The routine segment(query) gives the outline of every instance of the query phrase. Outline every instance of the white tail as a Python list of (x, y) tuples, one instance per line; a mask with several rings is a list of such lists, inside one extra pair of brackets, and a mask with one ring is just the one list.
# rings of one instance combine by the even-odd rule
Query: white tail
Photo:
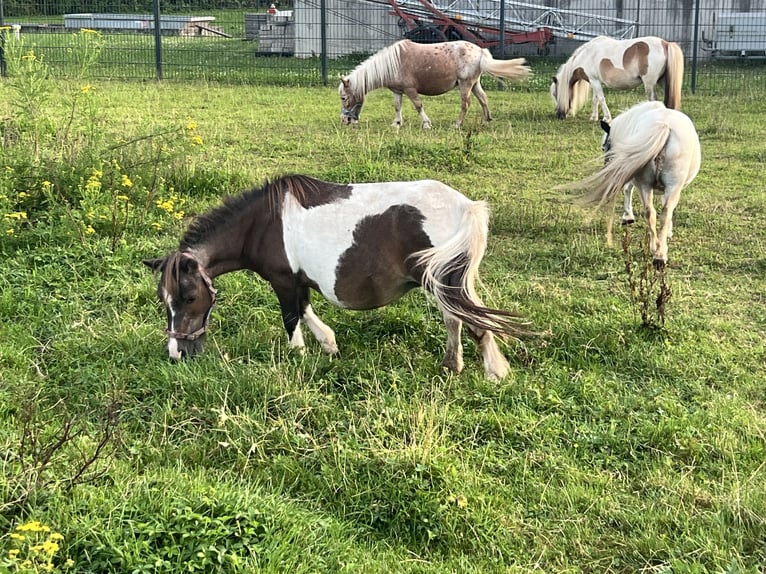
[(498, 60), (494, 59), (488, 49), (483, 49), (480, 65), (481, 70), (494, 76), (517, 81), (525, 79), (531, 75), (531, 69), (527, 66), (524, 58), (518, 58), (507, 60)]
[(615, 145), (605, 156), (606, 163), (604, 167), (587, 178), (565, 187), (572, 189), (584, 189), (589, 191), (577, 201), (582, 205), (600, 207), (606, 204), (611, 204), (615, 197), (635, 176), (640, 170), (661, 153), (667, 142), (670, 132), (670, 127), (666, 122), (649, 124), (648, 129), (640, 129), (640, 126), (634, 126), (634, 131), (626, 133), (623, 129), (620, 135), (615, 134), (617, 120), (614, 122), (610, 136), (615, 142), (619, 140), (619, 147)]
[(487, 241), (489, 213), (487, 204), (481, 200), (470, 204), (463, 214), (457, 233), (446, 243), (414, 253), (412, 256), (422, 268), (422, 286), (433, 295), (442, 310), (479, 329), (490, 331), (500, 336), (508, 335), (514, 337), (533, 334), (519, 322), (519, 315), (506, 311), (491, 309), (484, 306), (475, 289), (475, 284), (479, 279), (479, 266), (485, 252)]

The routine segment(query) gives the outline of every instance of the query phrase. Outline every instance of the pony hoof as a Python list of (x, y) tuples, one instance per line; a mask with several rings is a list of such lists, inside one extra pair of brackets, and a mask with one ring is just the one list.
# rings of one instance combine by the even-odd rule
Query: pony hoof
[(401, 122), (398, 122), (396, 121), (392, 123), (391, 126), (392, 127), (396, 129), (399, 129), (401, 126)]
[(459, 359), (453, 356), (447, 356), (442, 360), (441, 366), (446, 369), (457, 374), (463, 371), (464, 365), (462, 359)]
[(621, 224), (625, 226), (625, 225), (629, 225), (634, 223), (635, 221), (635, 219), (629, 218), (628, 219), (624, 218), (621, 220)]
[(664, 259), (656, 258), (654, 258), (652, 263), (655, 269), (655, 270), (660, 271), (664, 269), (668, 262)]
[(430, 122), (423, 122), (422, 127), (422, 129), (426, 130), (430, 130), (431, 128), (432, 127)]
[(339, 351), (337, 344), (334, 342), (330, 343), (322, 343), (322, 348), (325, 353), (329, 355), (333, 355), (338, 353)]

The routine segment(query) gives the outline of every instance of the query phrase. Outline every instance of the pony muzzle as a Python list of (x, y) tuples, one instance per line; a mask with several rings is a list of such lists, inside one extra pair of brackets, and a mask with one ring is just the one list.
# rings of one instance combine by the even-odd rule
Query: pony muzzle
[(343, 125), (354, 125), (358, 123), (361, 109), (361, 104), (357, 104), (350, 108), (341, 108), (341, 121)]

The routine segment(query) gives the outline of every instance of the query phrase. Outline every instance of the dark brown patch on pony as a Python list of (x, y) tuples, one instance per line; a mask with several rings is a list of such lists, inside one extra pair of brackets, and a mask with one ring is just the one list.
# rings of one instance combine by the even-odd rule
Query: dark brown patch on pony
[(627, 70), (633, 68), (637, 68), (639, 77), (646, 75), (649, 67), (648, 58), (650, 49), (647, 43), (642, 41), (640, 42), (636, 42), (626, 49), (623, 55), (623, 68)]
[(577, 67), (572, 73), (570, 80), (570, 86), (581, 80), (589, 81), (589, 79), (583, 68)]
[(357, 224), (353, 234), (354, 242), (340, 257), (336, 269), (335, 294), (346, 307), (360, 310), (376, 308), (392, 302), (411, 289), (420, 285), (420, 276), (408, 259), (412, 253), (433, 246), (423, 228), (424, 215), (415, 207), (408, 205), (394, 205), (381, 214), (366, 217)]
[(352, 186), (326, 182), (305, 176), (295, 175), (281, 179), (281, 183), (284, 188), (282, 192), (287, 192), (298, 200), (302, 207), (307, 209), (333, 203), (351, 196), (352, 190)]

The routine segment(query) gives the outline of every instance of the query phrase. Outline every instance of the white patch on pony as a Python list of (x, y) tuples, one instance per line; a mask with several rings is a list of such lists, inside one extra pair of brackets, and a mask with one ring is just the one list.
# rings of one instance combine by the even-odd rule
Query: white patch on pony
[(182, 358), (182, 354), (178, 348), (178, 342), (176, 338), (170, 337), (168, 341), (168, 349), (169, 357), (174, 360), (179, 360)]
[[(170, 323), (168, 328), (171, 333), (175, 330), (174, 322), (175, 316), (175, 312), (172, 306), (172, 298), (169, 292), (163, 288), (162, 291), (162, 297), (170, 316)], [(168, 341), (168, 352), (171, 359), (177, 360), (182, 358), (182, 354), (178, 348), (178, 342), (176, 338), (171, 336)]]
[[(283, 238), (286, 255), (293, 272), (303, 271), (316, 285), (325, 298), (341, 308), (346, 306), (335, 294), (335, 271), (340, 258), (354, 242), (354, 232), (357, 226), (365, 217), (379, 215), (393, 206), (408, 205), (416, 207), (425, 217), (423, 224), (424, 230), (433, 245), (440, 245), (459, 230), (466, 207), (472, 201), (447, 185), (434, 180), (424, 180), (411, 182), (390, 182), (353, 184), (350, 196), (332, 203), (306, 209), (294, 198), (287, 194), (283, 207)], [(313, 241), (306, 241), (306, 237), (311, 237)]]
[(338, 349), (334, 332), (330, 327), (323, 323), (313, 311), (311, 305), (308, 305), (304, 312), (303, 319), (317, 340), (321, 345), (324, 352), (328, 354), (336, 354)]
[(302, 352), (305, 346), (304, 338), (302, 332), (300, 322), (298, 322), (292, 335), (289, 341), (290, 348), (296, 349)]

